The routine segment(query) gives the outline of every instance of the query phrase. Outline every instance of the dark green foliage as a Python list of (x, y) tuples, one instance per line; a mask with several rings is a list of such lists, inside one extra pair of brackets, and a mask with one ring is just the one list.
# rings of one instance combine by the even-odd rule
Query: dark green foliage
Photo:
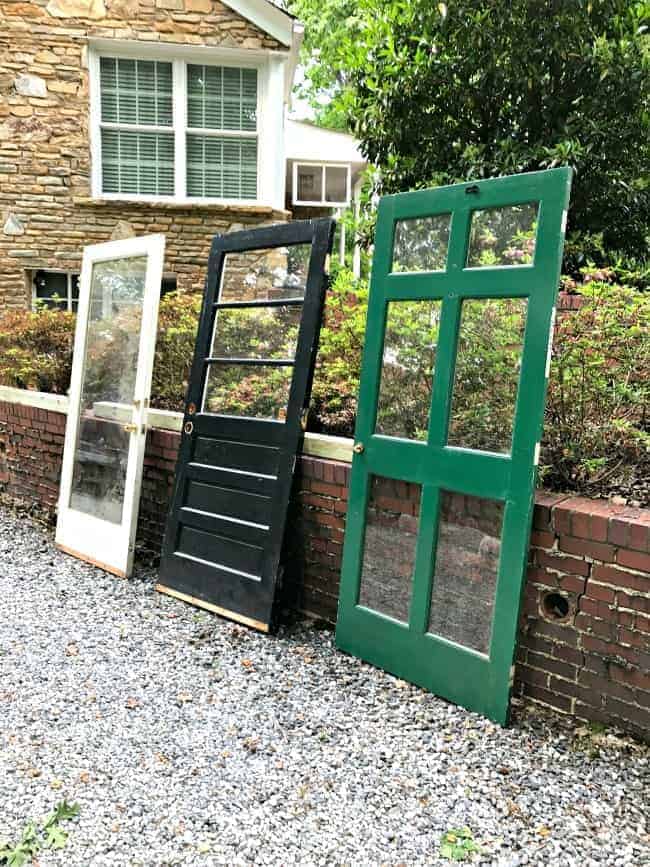
[[(584, 272), (580, 282), (567, 281), (584, 299), (579, 310), (561, 313), (557, 320), (540, 466), (541, 483), (552, 490), (573, 490), (595, 495), (617, 493), (650, 505), (650, 329), (650, 294), (610, 282), (614, 272), (593, 270)], [(469, 306), (463, 315), (449, 440), (455, 444), (499, 450), (509, 436), (522, 323), (521, 312), (514, 301), (502, 308), (494, 302), (486, 307)], [(328, 297), (326, 324), (321, 334), (319, 364), (314, 386), (310, 427), (317, 431), (349, 435), (353, 434), (367, 301), (366, 286), (357, 284), (346, 271), (341, 272)], [(393, 326), (400, 348), (395, 364), (389, 365), (381, 393), (382, 427), (387, 430), (422, 417), (422, 405), (430, 395), (431, 345), (435, 329), (427, 318), (401, 316)], [(421, 421), (407, 435), (420, 436)]]
[(569, 224), (573, 245), (567, 248), (567, 266), (575, 272), (590, 257), (602, 262), (614, 250), (644, 258), (650, 229), (650, 92), (649, 3), (626, 0), (513, 0), (507, 3), (466, 0), (448, 4), (419, 0), (361, 0), (353, 5), (344, 0), (294, 0), (290, 7), (316, 28), (306, 47), (313, 100), (322, 91), (334, 96), (327, 115), (345, 115), (349, 127), (361, 140), (368, 158), (381, 167), (383, 191), (394, 192), (472, 178), (489, 177), (569, 164), (575, 169)]

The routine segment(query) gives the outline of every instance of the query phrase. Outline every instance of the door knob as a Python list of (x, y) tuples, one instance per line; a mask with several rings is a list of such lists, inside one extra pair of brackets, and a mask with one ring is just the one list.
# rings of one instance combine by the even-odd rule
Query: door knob
[(365, 448), (364, 444), (360, 442), (354, 445), (353, 448), (354, 453), (358, 454), (362, 454), (364, 452)]
[(128, 423), (123, 425), (123, 430), (128, 433), (136, 433), (138, 429), (137, 425), (132, 423)]

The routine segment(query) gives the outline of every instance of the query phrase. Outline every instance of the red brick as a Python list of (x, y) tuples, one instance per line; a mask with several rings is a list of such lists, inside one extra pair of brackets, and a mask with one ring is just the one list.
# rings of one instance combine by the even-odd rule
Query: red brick
[(571, 699), (562, 695), (555, 694), (542, 687), (525, 683), (524, 690), (525, 695), (535, 700), (543, 703), (561, 711), (568, 712), (571, 708)]
[(583, 632), (596, 635), (605, 640), (611, 641), (615, 641), (616, 637), (617, 628), (616, 624), (603, 619), (594, 618), (584, 613), (579, 613), (575, 619), (575, 624), (576, 628)]
[(632, 687), (640, 689), (644, 691), (650, 691), (650, 673), (641, 671), (634, 668), (624, 668), (612, 663), (610, 667), (610, 673), (613, 680), (620, 682)]
[(534, 546), (547, 549), (551, 549), (555, 542), (555, 536), (553, 533), (540, 530), (534, 530), (531, 534), (531, 545)]
[(606, 562), (614, 562), (615, 548), (611, 545), (603, 543), (594, 542), (565, 535), (561, 535), (559, 543), (560, 549), (569, 553), (588, 557)]
[(589, 564), (582, 560), (572, 557), (563, 556), (560, 554), (550, 554), (541, 550), (537, 550), (536, 554), (539, 565), (565, 573), (588, 576), (590, 568)]
[(641, 615), (637, 615), (635, 622), (635, 628), (647, 634), (650, 634), (650, 618)]
[(573, 536), (585, 539), (592, 539), (593, 537), (591, 531), (591, 515), (581, 512), (573, 512), (571, 516), (571, 532)]
[(314, 481), (311, 486), (313, 492), (336, 498), (347, 499), (347, 490), (338, 485), (321, 481)]
[(601, 677), (586, 670), (579, 672), (578, 683), (585, 688), (594, 692), (596, 700), (594, 703), (597, 704), (599, 696), (613, 696), (623, 701), (633, 702), (635, 699), (635, 694), (630, 688), (608, 677)]
[(548, 573), (545, 569), (541, 569), (534, 566), (528, 566), (526, 574), (526, 578), (527, 582), (526, 586), (527, 592), (532, 592), (536, 589), (531, 585), (541, 585), (553, 589), (557, 587), (558, 581), (556, 573)]
[(648, 639), (639, 631), (627, 629), (623, 627), (619, 629), (618, 640), (623, 644), (628, 644), (635, 647), (644, 647), (648, 646)]
[(584, 663), (584, 655), (581, 651), (567, 645), (557, 643), (553, 645), (553, 656), (557, 658), (578, 666), (582, 666)]
[(560, 587), (565, 590), (574, 593), (581, 594), (585, 592), (585, 586), (586, 582), (584, 576), (580, 576), (569, 574), (560, 577)]
[(586, 589), (586, 593), (588, 597), (610, 603), (613, 603), (615, 599), (615, 591), (609, 587), (604, 586), (596, 583), (591, 579), (587, 582)]
[[(650, 554), (644, 553), (640, 551), (634, 551), (626, 549), (619, 549), (617, 556), (617, 563), (628, 568), (650, 573)], [(650, 574), (646, 579), (646, 586), (650, 591)]]
[(624, 519), (614, 517), (609, 521), (608, 540), (609, 542), (616, 546), (625, 546), (628, 544), (629, 530), (630, 523)]
[(621, 547), (628, 547), (635, 550), (642, 551), (650, 551), (650, 526), (645, 526), (639, 523), (631, 523), (629, 527), (629, 540), (628, 544)]
[(560, 660), (555, 659), (551, 657), (542, 655), (529, 651), (527, 658), (527, 663), (529, 667), (549, 672), (570, 680), (575, 680), (577, 670), (575, 666)]
[(582, 596), (579, 601), (579, 610), (593, 617), (596, 617), (607, 620), (614, 620), (613, 612), (605, 602), (593, 599), (586, 596)]
[(641, 576), (633, 573), (624, 571), (613, 566), (594, 564), (592, 572), (593, 579), (627, 589), (643, 591), (650, 588), (650, 577)]
[(620, 592), (617, 595), (617, 605), (624, 608), (629, 608), (643, 613), (650, 614), (650, 596), (646, 595), (642, 596), (634, 596)]
[(557, 533), (569, 534), (571, 531), (571, 511), (563, 506), (558, 506), (553, 511), (553, 527)]

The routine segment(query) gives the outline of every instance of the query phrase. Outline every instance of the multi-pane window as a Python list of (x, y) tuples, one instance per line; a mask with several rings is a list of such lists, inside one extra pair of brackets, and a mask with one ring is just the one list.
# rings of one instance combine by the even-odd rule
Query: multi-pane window
[(32, 273), (32, 296), (34, 308), (39, 304), (52, 308), (56, 308), (76, 312), (78, 307), (79, 291), (79, 274), (71, 272), (38, 270)]
[(174, 195), (174, 144), (172, 94), (172, 64), (167, 62), (101, 57), (100, 64), (102, 173), (102, 191), (106, 193), (122, 193), (160, 195)]
[(294, 166), (293, 204), (330, 207), (347, 205), (350, 200), (350, 169), (348, 165), (301, 163)]
[(112, 57), (99, 57), (101, 172), (101, 193), (194, 198), (257, 200), (258, 193), (258, 69)]
[(245, 199), (255, 199), (257, 194), (257, 73), (256, 69), (187, 65), (187, 196)]

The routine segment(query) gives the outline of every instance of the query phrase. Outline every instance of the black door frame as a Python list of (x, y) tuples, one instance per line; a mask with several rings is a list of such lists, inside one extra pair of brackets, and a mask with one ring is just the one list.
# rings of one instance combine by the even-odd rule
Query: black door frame
[[(267, 632), (272, 628), (287, 510), (296, 458), (303, 436), (303, 421), (309, 403), (327, 283), (328, 262), (336, 223), (332, 218), (314, 220), (294, 222), (214, 236), (210, 254), (205, 290), (187, 395), (173, 490), (163, 543), (158, 590)], [(221, 484), (227, 484), (228, 468), (201, 467), (192, 462), (197, 439), (203, 435), (234, 445), (249, 442), (276, 450), (277, 472), (273, 478), (260, 472), (258, 478), (247, 480), (248, 492), (265, 491), (272, 499), (268, 532), (261, 532), (259, 525), (239, 527), (237, 541), (263, 547), (261, 574), (259, 580), (246, 580), (234, 570), (226, 570), (199, 558), (190, 558), (176, 551), (187, 483), (190, 478), (209, 480), (218, 474)], [(302, 305), (302, 313), (285, 421), (266, 420), (201, 412), (207, 373), (211, 365), (221, 361), (210, 357), (215, 317), (219, 309), (281, 306)], [(312, 244), (304, 297), (256, 301), (218, 302), (226, 255), (299, 244)], [(193, 517), (193, 528), (218, 535), (223, 528), (218, 515)], [(264, 361), (270, 366), (286, 365), (286, 360)]]

